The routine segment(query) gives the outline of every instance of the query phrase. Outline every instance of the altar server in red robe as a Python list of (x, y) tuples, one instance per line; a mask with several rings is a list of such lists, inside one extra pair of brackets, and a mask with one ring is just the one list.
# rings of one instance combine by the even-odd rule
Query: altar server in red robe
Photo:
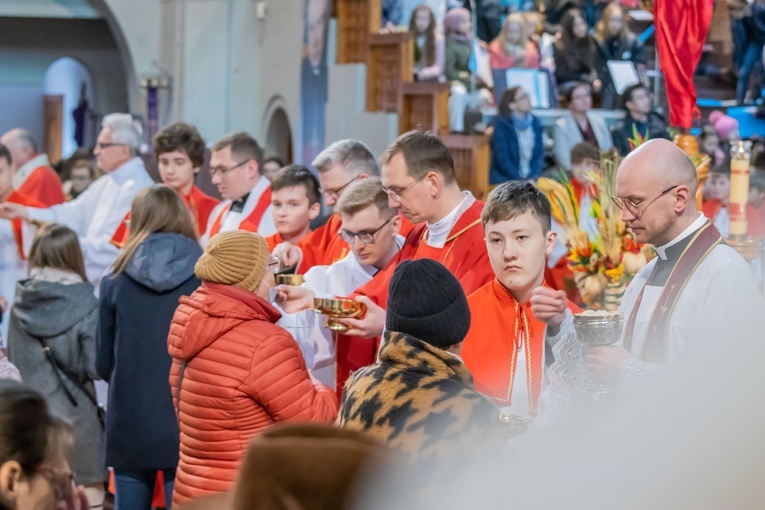
[(272, 207), (277, 233), (265, 238), (271, 253), (280, 244), (286, 241), (294, 245), (311, 233), (310, 224), (319, 214), (321, 209), (319, 181), (309, 169), (300, 165), (289, 165), (279, 170), (271, 179), (272, 201)]
[(564, 291), (555, 291), (544, 283), (545, 259), (555, 247), (556, 234), (551, 227), (550, 202), (540, 190), (526, 181), (508, 181), (492, 191), (482, 213), (482, 220), (486, 246), (495, 278), (468, 297), (471, 314), (471, 324), (461, 355), (466, 365), (473, 375), (476, 389), (497, 400), (505, 413), (518, 416), (536, 416), (544, 377), (546, 336), (553, 342), (560, 333), (566, 309), (578, 312), (577, 306), (567, 300)]
[(158, 133), (154, 139), (154, 149), (158, 162), (158, 167), (163, 183), (177, 191), (183, 199), (192, 216), (199, 235), (205, 232), (209, 218), (219, 200), (206, 194), (195, 185), (195, 180), (204, 162), (205, 152), (205, 142), (193, 125), (182, 123), (177, 123), (167, 127)]

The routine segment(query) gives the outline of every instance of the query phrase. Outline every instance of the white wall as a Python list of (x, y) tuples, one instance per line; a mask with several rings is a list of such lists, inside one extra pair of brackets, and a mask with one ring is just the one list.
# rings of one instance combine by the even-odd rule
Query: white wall
[(35, 139), (41, 141), (43, 136), (43, 88), (39, 85), (0, 85), (0, 123), (0, 134), (14, 128), (20, 127), (29, 131)]
[[(136, 74), (167, 73), (172, 83), (171, 90), (160, 95), (160, 125), (182, 120), (195, 124), (209, 144), (227, 133), (242, 130), (250, 132), (261, 142), (266, 142), (270, 116), (280, 107), (288, 116), (293, 145), (296, 141), (300, 110), (300, 70), (302, 46), (304, 0), (266, 0), (265, 19), (257, 19), (255, 0), (92, 0), (106, 4), (113, 21), (123, 35)], [(368, 116), (356, 108), (364, 93), (363, 81), (343, 88), (341, 94), (331, 93), (336, 109), (328, 108), (327, 144), (345, 137), (360, 137), (376, 149), (387, 146), (396, 129), (395, 115), (384, 114)], [(130, 103), (134, 113), (144, 113), (145, 98), (139, 93)], [(328, 53), (330, 68), (334, 65), (334, 31), (330, 30)], [(134, 84), (128, 84), (129, 92)]]

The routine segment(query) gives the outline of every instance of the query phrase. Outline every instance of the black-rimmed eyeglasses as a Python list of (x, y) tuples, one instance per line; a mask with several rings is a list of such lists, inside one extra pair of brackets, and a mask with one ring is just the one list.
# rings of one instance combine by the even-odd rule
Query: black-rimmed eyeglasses
[(376, 230), (369, 232), (360, 232), (356, 233), (343, 229), (339, 230), (339, 234), (343, 240), (347, 242), (350, 246), (353, 242), (356, 237), (363, 243), (366, 244), (372, 244), (375, 240), (376, 234), (393, 219), (389, 219), (378, 228)]

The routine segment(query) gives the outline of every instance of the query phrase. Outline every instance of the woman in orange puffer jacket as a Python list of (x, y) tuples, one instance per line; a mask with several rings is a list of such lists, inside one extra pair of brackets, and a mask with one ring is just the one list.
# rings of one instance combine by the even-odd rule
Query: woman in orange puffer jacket
[(275, 324), (281, 315), (267, 300), (275, 284), (266, 241), (258, 235), (243, 231), (230, 231), (219, 234), (211, 240), (195, 268), (196, 275), (204, 282), (191, 296), (181, 298), (170, 328), (168, 343), (173, 362), (170, 375), (170, 383), (180, 424), (180, 461), (177, 469), (173, 500), (174, 506), (207, 494), (228, 491), (234, 483), (238, 469), (252, 437), (277, 422), (288, 421), (332, 422), (336, 417), (338, 405), (334, 392), (313, 379), (307, 370), (299, 348), (288, 332)]

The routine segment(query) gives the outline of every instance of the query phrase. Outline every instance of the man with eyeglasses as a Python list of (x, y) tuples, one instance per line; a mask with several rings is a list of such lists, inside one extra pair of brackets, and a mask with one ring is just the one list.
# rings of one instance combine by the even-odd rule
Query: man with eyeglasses
[(644, 143), (624, 159), (617, 173), (614, 201), (621, 210), (622, 218), (639, 242), (653, 244), (657, 256), (637, 274), (626, 290), (620, 307), (625, 323), (622, 337), (616, 345), (588, 348), (585, 358), (586, 371), (596, 380), (629, 391), (657, 378), (674, 366), (724, 354), (725, 349), (746, 357), (748, 343), (761, 340), (765, 303), (755, 283), (752, 271), (743, 258), (725, 243), (719, 232), (705, 216), (698, 212), (695, 204), (696, 170), (690, 159), (669, 140), (657, 139)]
[(210, 214), (205, 232), (200, 239), (201, 246), (206, 246), (210, 239), (221, 232), (236, 230), (244, 230), (258, 234), (265, 238), (277, 232), (273, 216), (270, 182), (261, 172), (263, 165), (263, 152), (257, 141), (247, 133), (239, 132), (225, 137), (213, 146), (210, 159), (210, 172), (213, 182), (224, 200), (214, 208)]
[(6, 146), (10, 152), (14, 171), (13, 180), (13, 187), (24, 195), (33, 198), (48, 207), (63, 203), (65, 199), (60, 178), (50, 164), (47, 155), (38, 151), (37, 143), (28, 131), (17, 128), (8, 131), (0, 137), (0, 143)]
[(130, 210), (133, 198), (139, 190), (154, 184), (138, 154), (143, 139), (143, 128), (130, 114), (113, 113), (104, 117), (94, 153), (97, 165), (106, 173), (94, 182), (88, 189), (74, 200), (45, 209), (8, 203), (0, 204), (0, 218), (34, 220), (49, 223), (54, 222), (64, 224), (77, 232), (83, 253), (88, 279), (97, 289), (101, 278), (114, 262), (120, 250), (112, 241), (117, 232), (124, 229), (125, 219)]
[[(401, 219), (395, 209), (390, 208), (387, 194), (383, 191), (381, 180), (377, 177), (371, 177), (352, 184), (336, 202), (336, 211), (342, 222), (338, 233), (350, 247), (351, 252), (339, 261), (327, 266), (315, 266), (305, 273), (306, 283), (301, 287), (279, 286), (277, 299), (287, 312), (297, 312), (284, 315), (279, 324), (289, 330), (303, 351), (307, 366), (324, 383), (330, 385), (335, 381), (340, 392), (349, 373), (374, 361), (376, 350), (375, 342), (364, 339), (346, 339), (335, 346), (330, 331), (322, 327), (323, 317), (311, 312), (314, 297), (346, 296), (369, 281), (394, 258), (404, 242), (404, 237), (399, 234)], [(336, 377), (332, 366), (337, 349)]]
[(381, 156), (383, 185), (388, 197), (390, 207), (395, 208), (408, 220), (415, 225), (407, 236), (405, 244), (389, 265), (368, 283), (356, 290), (357, 300), (364, 303), (368, 310), (365, 318), (343, 320), (352, 328), (347, 334), (352, 336), (375, 337), (381, 334), (385, 321), (385, 311), (382, 307), (387, 303), (389, 281), (398, 262), (409, 259), (430, 258), (442, 264), (455, 275), (468, 295), (492, 280), (494, 276), (487, 253), (481, 221), (481, 213), (484, 204), (467, 191), (461, 191), (457, 181), (451, 152), (436, 135), (412, 131), (400, 136)]
[[(351, 184), (368, 177), (379, 176), (379, 168), (375, 157), (365, 144), (357, 140), (345, 139), (331, 144), (315, 158), (312, 164), (317, 170), (325, 206), (334, 207), (340, 197)], [(338, 233), (342, 225), (341, 217), (337, 214), (332, 214), (325, 224), (306, 236), (297, 244), (283, 243), (274, 249), (273, 254), (281, 259), (283, 267), (297, 266), (297, 273), (303, 274), (313, 266), (327, 266), (345, 257), (350, 251), (348, 244)], [(401, 234), (405, 235), (411, 229), (411, 225), (402, 219)]]

